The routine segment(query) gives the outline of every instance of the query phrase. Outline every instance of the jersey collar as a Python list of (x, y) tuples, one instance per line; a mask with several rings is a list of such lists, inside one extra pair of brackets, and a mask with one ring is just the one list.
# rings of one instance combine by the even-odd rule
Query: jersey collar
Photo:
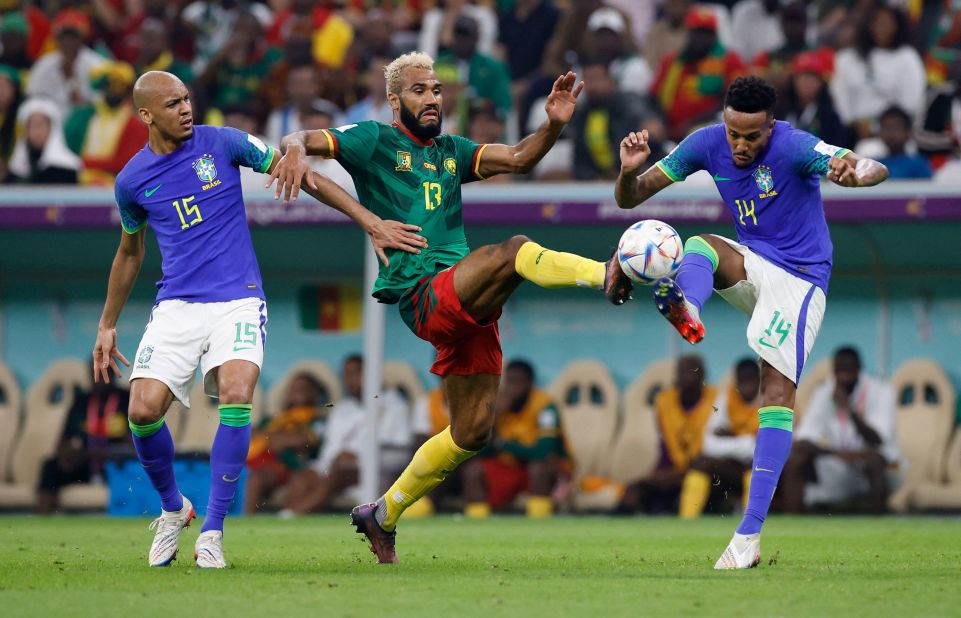
[(415, 136), (407, 130), (407, 128), (400, 124), (395, 122), (391, 122), (392, 126), (400, 130), (407, 136), (416, 143), (421, 146), (429, 146), (433, 145), (433, 139), (429, 139), (427, 142), (422, 141)]

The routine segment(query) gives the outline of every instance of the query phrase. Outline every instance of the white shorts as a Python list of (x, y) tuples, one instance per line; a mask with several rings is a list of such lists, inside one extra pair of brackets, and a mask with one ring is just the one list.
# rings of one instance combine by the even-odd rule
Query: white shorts
[[(867, 495), (870, 490), (869, 480), (865, 472), (857, 466), (849, 463), (836, 455), (821, 455), (816, 458), (814, 462), (817, 479), (817, 483), (806, 483), (804, 491), (804, 501), (806, 505), (831, 504), (840, 502)], [(901, 484), (901, 474), (896, 470), (888, 470), (887, 475), (888, 490), (892, 492)]]
[(211, 371), (229, 360), (247, 360), (261, 368), (266, 337), (267, 314), (265, 301), (258, 298), (246, 298), (225, 302), (188, 302), (180, 300), (164, 300), (154, 307), (137, 351), (130, 379), (149, 378), (159, 380), (168, 386), (175, 397), (189, 408), (189, 392), (199, 363), (203, 375), (205, 392), (212, 397), (218, 397), (218, 387)]
[(715, 291), (730, 304), (751, 316), (747, 331), (748, 345), (764, 360), (793, 382), (798, 383), (803, 367), (811, 351), (823, 319), (826, 301), (825, 293), (819, 287), (792, 274), (758, 255), (746, 246), (718, 236), (743, 256), (747, 279), (727, 289)]

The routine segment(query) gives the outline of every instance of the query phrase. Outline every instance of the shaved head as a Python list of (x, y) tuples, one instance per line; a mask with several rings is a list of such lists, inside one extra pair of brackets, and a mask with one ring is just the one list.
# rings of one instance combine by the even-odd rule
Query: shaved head
[(159, 97), (166, 96), (176, 96), (181, 90), (186, 88), (182, 81), (171, 73), (160, 71), (149, 71), (138, 78), (134, 85), (133, 95), (134, 103), (137, 108), (148, 108)]
[(149, 128), (151, 148), (158, 153), (168, 153), (178, 148), (181, 143), (192, 136), (193, 117), (189, 91), (180, 79), (171, 73), (159, 71), (149, 71), (138, 78), (134, 85), (133, 98), (135, 106), (141, 119)]

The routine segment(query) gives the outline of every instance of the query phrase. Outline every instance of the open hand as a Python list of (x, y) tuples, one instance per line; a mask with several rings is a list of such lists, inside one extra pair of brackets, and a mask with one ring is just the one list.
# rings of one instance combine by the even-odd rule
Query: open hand
[(395, 249), (415, 254), (421, 254), (420, 249), (428, 246), (427, 239), (417, 233), (423, 229), (415, 225), (391, 220), (381, 220), (372, 226), (369, 232), (375, 251), (378, 257), (385, 266), (389, 266), (389, 261), (384, 250), (385, 248)]
[(129, 367), (130, 363), (120, 352), (116, 345), (117, 334), (115, 328), (99, 329), (92, 354), (93, 366), (93, 379), (95, 383), (101, 380), (106, 384), (110, 382), (109, 372), (112, 370), (118, 377), (123, 373), (117, 363), (117, 358), (125, 365)]
[(265, 186), (267, 189), (277, 180), (277, 187), (275, 193), (275, 200), (280, 198), (283, 192), (285, 202), (297, 199), (303, 180), (306, 175), (307, 185), (312, 189), (317, 190), (304, 148), (297, 145), (288, 146), (287, 151), (274, 168)]
[(577, 98), (584, 86), (583, 82), (577, 83), (575, 88), (576, 74), (571, 71), (557, 78), (554, 83), (550, 94), (547, 99), (545, 107), (548, 119), (551, 123), (566, 124), (570, 121), (574, 111)]
[(627, 173), (636, 173), (644, 165), (651, 153), (651, 149), (649, 143), (649, 134), (646, 129), (638, 132), (631, 132), (620, 142), (620, 160), (622, 172)]

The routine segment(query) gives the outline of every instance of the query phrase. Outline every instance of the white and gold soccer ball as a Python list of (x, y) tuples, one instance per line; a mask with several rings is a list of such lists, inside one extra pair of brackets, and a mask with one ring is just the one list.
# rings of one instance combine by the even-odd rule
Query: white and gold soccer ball
[(662, 278), (672, 276), (677, 270), (683, 256), (683, 242), (672, 226), (657, 220), (644, 220), (631, 225), (621, 236), (617, 250), (617, 257), (623, 271), (635, 283), (650, 285)]

